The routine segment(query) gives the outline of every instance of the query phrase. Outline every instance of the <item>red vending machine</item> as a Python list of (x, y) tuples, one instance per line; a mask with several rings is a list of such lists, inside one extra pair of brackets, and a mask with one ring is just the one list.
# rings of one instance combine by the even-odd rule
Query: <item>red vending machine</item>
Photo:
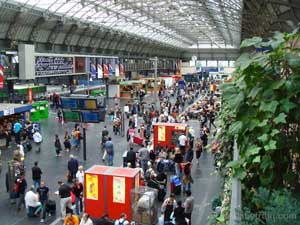
[(188, 125), (187, 124), (175, 123), (157, 123), (155, 124), (154, 125), (154, 149), (156, 149), (158, 145), (162, 147), (175, 148), (178, 142), (178, 139), (181, 134), (186, 134), (187, 132)]
[(85, 202), (86, 212), (90, 214), (94, 218), (99, 218), (107, 213), (110, 219), (114, 220), (118, 219), (121, 213), (126, 213), (128, 221), (132, 220), (131, 219), (131, 190), (139, 187), (140, 177), (140, 169), (122, 168), (116, 167), (112, 167), (100, 166), (96, 165), (88, 169), (85, 173)]

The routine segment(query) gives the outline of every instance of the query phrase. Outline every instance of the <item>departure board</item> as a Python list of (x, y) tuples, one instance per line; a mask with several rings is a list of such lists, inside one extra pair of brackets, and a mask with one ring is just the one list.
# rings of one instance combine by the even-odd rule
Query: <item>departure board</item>
[(81, 122), (80, 113), (79, 111), (63, 111), (63, 115), (64, 121), (69, 122)]
[(82, 118), (83, 122), (92, 123), (99, 123), (100, 121), (100, 117), (98, 112), (93, 112), (90, 111), (86, 112), (82, 112)]
[(73, 109), (78, 109), (78, 103), (76, 99), (65, 98), (61, 98), (61, 100), (62, 108)]
[(95, 99), (79, 99), (79, 105), (80, 109), (85, 110), (96, 110), (97, 108), (97, 100)]

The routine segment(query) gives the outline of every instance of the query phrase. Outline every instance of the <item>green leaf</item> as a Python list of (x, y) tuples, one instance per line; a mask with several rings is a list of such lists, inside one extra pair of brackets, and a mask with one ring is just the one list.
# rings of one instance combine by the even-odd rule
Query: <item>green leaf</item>
[(236, 64), (236, 68), (240, 68), (241, 71), (242, 69), (242, 71), (246, 69), (252, 62), (252, 60), (250, 56), (250, 54), (246, 53), (244, 53), (237, 59)]
[(286, 123), (286, 119), (284, 118), (286, 118), (286, 114), (285, 113), (281, 113), (274, 119), (274, 123), (277, 124), (282, 123)]
[(277, 90), (278, 89), (284, 85), (286, 81), (284, 80), (280, 80), (273, 82), (273, 84), (271, 86), (271, 87), (273, 90)]
[(258, 44), (262, 42), (262, 38), (260, 37), (252, 37), (254, 38), (244, 40), (241, 44), (240, 48), (243, 48), (253, 46)]
[(217, 221), (222, 223), (225, 222), (225, 218), (223, 214), (221, 214), (217, 219)]
[(238, 179), (243, 180), (246, 176), (247, 174), (244, 168), (238, 168), (234, 170), (234, 172), (233, 176), (237, 178)]
[(260, 105), (260, 106), (259, 110), (265, 112), (270, 112), (274, 113), (276, 111), (277, 107), (279, 104), (279, 102), (277, 101), (272, 101), (268, 103), (266, 102), (262, 102)]
[(274, 163), (269, 155), (266, 155), (262, 157), (260, 167), (264, 173), (267, 169), (270, 169), (274, 167)]
[(297, 55), (296, 54), (288, 53), (287, 55), (287, 59), (289, 66), (296, 68), (300, 66), (300, 57)]
[(281, 132), (277, 129), (273, 129), (270, 135), (273, 137), (274, 136), (279, 133)]
[(261, 135), (260, 137), (256, 138), (262, 142), (266, 142), (268, 139), (268, 135), (266, 134)]
[(263, 127), (267, 125), (268, 124), (268, 120), (267, 119), (263, 120), (260, 124), (259, 122), (258, 127)]
[(255, 155), (259, 153), (261, 149), (262, 148), (255, 145), (253, 145), (249, 147), (246, 151), (246, 157), (248, 157), (252, 155)]
[(289, 101), (290, 100), (286, 98), (284, 99), (281, 101), (280, 100), (281, 104), (281, 107), (283, 110), (284, 111), (287, 113), (292, 109), (296, 107), (296, 103), (295, 105), (294, 103)]
[(225, 166), (228, 168), (235, 168), (239, 166), (240, 166), (240, 162), (237, 160), (235, 160), (230, 162)]
[(254, 99), (257, 95), (262, 89), (262, 87), (256, 86), (250, 91), (250, 92), (248, 96), (250, 98)]
[(243, 123), (240, 121), (236, 121), (238, 122), (235, 122), (230, 126), (229, 131), (231, 134), (238, 134), (240, 131), (242, 127)]
[(266, 151), (275, 150), (276, 148), (276, 144), (277, 142), (273, 140), (270, 140), (268, 144), (264, 146), (264, 147)]
[(261, 162), (260, 156), (256, 156), (252, 161), (254, 163), (260, 163), (260, 160)]

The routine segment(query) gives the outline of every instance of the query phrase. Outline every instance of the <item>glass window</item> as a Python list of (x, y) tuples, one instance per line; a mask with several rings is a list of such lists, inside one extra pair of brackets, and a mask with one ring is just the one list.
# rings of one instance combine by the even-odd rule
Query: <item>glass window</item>
[(207, 67), (217, 67), (218, 66), (217, 61), (209, 61), (211, 60), (207, 61)]

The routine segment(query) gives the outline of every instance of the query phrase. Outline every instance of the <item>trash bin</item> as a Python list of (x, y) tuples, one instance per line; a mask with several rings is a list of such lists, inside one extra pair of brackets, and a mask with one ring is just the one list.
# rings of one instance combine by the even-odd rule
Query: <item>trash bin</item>
[(40, 118), (45, 119), (47, 119), (49, 114), (49, 110), (48, 101), (42, 101), (38, 102), (39, 106), (40, 116)]
[(33, 103), (32, 106), (32, 108), (30, 112), (30, 120), (33, 121), (38, 121), (40, 119), (40, 115), (39, 104), (37, 103)]

